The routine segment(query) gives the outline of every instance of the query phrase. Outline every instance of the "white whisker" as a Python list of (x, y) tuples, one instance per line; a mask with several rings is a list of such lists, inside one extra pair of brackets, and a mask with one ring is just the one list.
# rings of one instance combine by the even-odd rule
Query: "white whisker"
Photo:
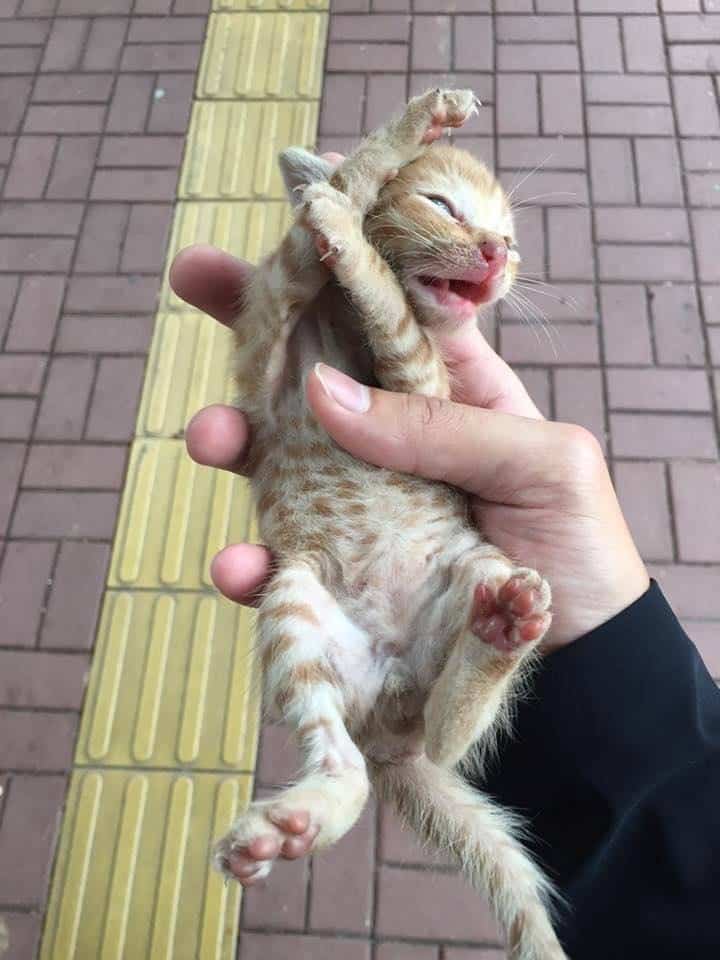
[(569, 303), (573, 303), (577, 305), (578, 301), (570, 294), (565, 293), (562, 289), (555, 284), (551, 284), (547, 280), (540, 276), (536, 277), (523, 273), (519, 273), (515, 280), (536, 288), (544, 288), (548, 290), (553, 291)]
[[(560, 197), (577, 197), (578, 193), (567, 191), (553, 191), (524, 198), (510, 204), (513, 212), (524, 207), (532, 205), (538, 205), (536, 201)], [(587, 203), (579, 202), (562, 204), (562, 205), (581, 209), (587, 207)]]
[(515, 286), (525, 290), (529, 293), (535, 293), (559, 303), (568, 305), (573, 312), (579, 313), (579, 303), (571, 296), (565, 295), (547, 290), (540, 289), (539, 285), (530, 284), (526, 281), (515, 279)]
[(511, 185), (511, 189), (506, 194), (509, 203), (514, 195), (527, 180), (540, 170), (555, 154), (550, 153), (538, 164), (531, 171), (524, 175), (518, 183)]
[(517, 301), (524, 304), (535, 323), (539, 324), (545, 335), (556, 359), (558, 358), (558, 351), (553, 336), (557, 331), (546, 315), (537, 304), (532, 301), (519, 290), (513, 289), (513, 293)]
[(531, 329), (538, 345), (540, 344), (540, 337), (532, 318), (528, 315), (524, 306), (514, 295), (512, 291), (508, 291), (504, 298), (508, 303), (519, 315), (525, 325)]

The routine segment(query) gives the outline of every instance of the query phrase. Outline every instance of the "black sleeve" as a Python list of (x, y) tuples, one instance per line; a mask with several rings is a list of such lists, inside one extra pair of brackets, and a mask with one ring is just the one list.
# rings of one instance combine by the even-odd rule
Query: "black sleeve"
[(720, 956), (720, 693), (655, 582), (645, 595), (619, 615), (570, 646), (546, 658), (536, 676), (529, 696), (518, 705), (512, 740), (506, 742), (479, 787), (526, 816), (534, 838), (529, 844), (569, 904), (558, 915), (557, 929), (571, 960), (705, 960)]

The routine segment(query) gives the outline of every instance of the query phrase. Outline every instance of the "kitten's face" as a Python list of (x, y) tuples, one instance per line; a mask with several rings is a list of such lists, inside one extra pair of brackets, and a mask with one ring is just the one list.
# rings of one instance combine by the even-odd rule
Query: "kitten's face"
[(495, 302), (508, 292), (517, 272), (520, 258), (515, 248), (515, 234), (510, 206), (503, 189), (486, 167), (464, 150), (447, 146), (433, 146), (421, 157), (401, 170), (399, 176), (385, 186), (376, 205), (365, 220), (365, 232), (397, 273), (421, 321), (432, 325), (457, 326), (474, 318), (481, 307)]

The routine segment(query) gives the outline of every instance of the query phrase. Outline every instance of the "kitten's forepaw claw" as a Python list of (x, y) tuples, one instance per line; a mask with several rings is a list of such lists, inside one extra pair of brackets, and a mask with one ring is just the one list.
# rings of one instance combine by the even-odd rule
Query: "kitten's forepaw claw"
[(326, 182), (310, 184), (305, 191), (302, 218), (303, 225), (312, 232), (320, 261), (332, 267), (332, 260), (341, 256), (346, 252), (348, 240), (359, 225), (356, 221), (356, 212), (353, 208), (350, 199)]

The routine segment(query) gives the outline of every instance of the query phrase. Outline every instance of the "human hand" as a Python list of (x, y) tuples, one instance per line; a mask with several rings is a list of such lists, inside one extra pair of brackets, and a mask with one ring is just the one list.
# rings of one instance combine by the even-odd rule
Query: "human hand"
[[(486, 538), (524, 565), (537, 568), (553, 588), (553, 625), (542, 646), (547, 653), (574, 640), (608, 620), (638, 598), (648, 588), (649, 578), (620, 510), (601, 449), (590, 433), (579, 426), (544, 421), (515, 372), (496, 354), (473, 324), (441, 338), (441, 347), (453, 371), (454, 393), (450, 401), (391, 393), (363, 386), (324, 365), (308, 379), (308, 401), (317, 419), (338, 444), (357, 457), (381, 466), (447, 482), (469, 492), (474, 517)], [(178, 254), (171, 268), (170, 282), (178, 296), (229, 325), (250, 267), (212, 247), (191, 247)], [(245, 417), (233, 407), (214, 405), (196, 413), (186, 429), (186, 444), (191, 457), (199, 463), (240, 472), (251, 440)], [(226, 547), (214, 559), (210, 573), (216, 586), (225, 596), (242, 603), (253, 603), (268, 576), (270, 555), (263, 546), (245, 544)], [(347, 409), (354, 397), (363, 411)]]

